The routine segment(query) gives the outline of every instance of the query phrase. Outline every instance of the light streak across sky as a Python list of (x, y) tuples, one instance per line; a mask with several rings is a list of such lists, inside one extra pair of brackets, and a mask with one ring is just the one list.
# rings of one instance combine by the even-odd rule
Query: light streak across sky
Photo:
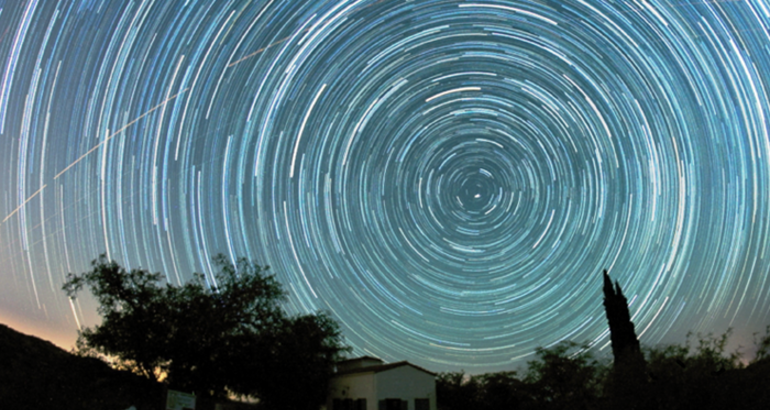
[(413, 362), (434, 370), (509, 370), (527, 360), (535, 348), (568, 339), (603, 347), (609, 342), (601, 302), (601, 270), (606, 268), (624, 286), (643, 345), (675, 340), (687, 330), (706, 331), (731, 326), (747, 335), (770, 325), (770, 45), (770, 4), (765, 0), (721, 1), (452, 1), (448, 0), (310, 1), (0, 1), (0, 322), (74, 338), (79, 325), (96, 323), (94, 302), (86, 298), (71, 304), (60, 289), (66, 273), (86, 271), (89, 262), (103, 252), (127, 267), (147, 267), (177, 284), (199, 271), (211, 278), (212, 255), (244, 256), (270, 266), (290, 294), (286, 307), (295, 314), (327, 309), (339, 322), (355, 353)]

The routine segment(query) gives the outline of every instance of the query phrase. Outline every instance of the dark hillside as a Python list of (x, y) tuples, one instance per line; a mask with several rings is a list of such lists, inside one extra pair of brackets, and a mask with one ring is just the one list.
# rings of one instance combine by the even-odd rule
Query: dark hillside
[(115, 370), (98, 359), (80, 357), (67, 352), (47, 341), (20, 333), (0, 323), (0, 409), (106, 409), (124, 410), (133, 405), (139, 410), (162, 407), (164, 394), (163, 386), (128, 372)]

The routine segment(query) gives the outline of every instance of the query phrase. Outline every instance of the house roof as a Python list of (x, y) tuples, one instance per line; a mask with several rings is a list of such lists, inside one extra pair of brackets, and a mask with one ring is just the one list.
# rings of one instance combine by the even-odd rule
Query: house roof
[(337, 372), (334, 376), (348, 375), (352, 374), (361, 373), (366, 373), (370, 372), (377, 373), (400, 367), (405, 366), (409, 366), (428, 374), (436, 377), (436, 373), (427, 370), (423, 368), (410, 363), (406, 361), (402, 361), (393, 363), (378, 365), (355, 368)]
[(359, 357), (343, 360), (336, 363), (340, 364), (344, 364), (358, 361), (369, 360), (373, 360), (377, 361), (382, 362), (382, 360), (378, 358), (370, 356), (361, 356)]

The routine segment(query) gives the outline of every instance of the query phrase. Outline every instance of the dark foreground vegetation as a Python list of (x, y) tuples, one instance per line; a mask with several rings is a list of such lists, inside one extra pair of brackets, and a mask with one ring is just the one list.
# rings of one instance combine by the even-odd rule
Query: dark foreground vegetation
[(757, 341), (757, 353), (748, 366), (744, 365), (738, 352), (726, 353), (729, 331), (719, 337), (698, 335), (698, 341), (691, 346), (691, 334), (685, 344), (642, 349), (630, 318), (627, 301), (619, 284), (613, 284), (605, 270), (604, 275), (604, 305), (610, 331), (613, 359), (611, 363), (596, 360), (587, 347), (567, 341), (550, 348), (537, 348), (535, 360), (528, 363), (528, 368), (520, 377), (516, 371), (467, 376), (462, 372), (440, 373), (437, 383), (438, 410), (502, 410), (528, 409), (551, 410), (572, 409), (581, 410), (604, 409), (641, 410), (770, 409), (770, 325), (763, 337)]
[(334, 365), (346, 350), (337, 323), (323, 312), (310, 315), (288, 316), (279, 305), (286, 295), (278, 281), (265, 268), (242, 258), (233, 264), (222, 254), (213, 261), (220, 271), (213, 277), (195, 273), (194, 279), (180, 286), (165, 283), (161, 274), (139, 269), (127, 270), (103, 256), (92, 262), (92, 270), (78, 275), (70, 274), (63, 288), (71, 298), (86, 286), (99, 302), (98, 311), (103, 320), (101, 324), (79, 332), (77, 354), (103, 358), (118, 368), (132, 371), (153, 381), (161, 381), (171, 389), (193, 394), (202, 399), (223, 399), (234, 396), (259, 401), (264, 409), (315, 410), (325, 401)]
[[(114, 369), (102, 360), (73, 354), (37, 337), (25, 335), (0, 323), (0, 409), (17, 410), (124, 410), (132, 406), (138, 410), (165, 410), (167, 385), (127, 371)], [(213, 410), (217, 407), (224, 410), (262, 410), (258, 407), (226, 399), (200, 398), (196, 404), (196, 410)]]
[(728, 334), (718, 337), (702, 336), (696, 343), (643, 349), (646, 366), (644, 374), (640, 377), (617, 370), (612, 363), (599, 361), (583, 346), (566, 342), (548, 349), (538, 349), (535, 358), (524, 372), (501, 372), (470, 376), (460, 372), (441, 373), (437, 379), (438, 410), (495, 410), (536, 409), (540, 410), (573, 409), (658, 409), (662, 410), (743, 409), (770, 409), (770, 358), (768, 354), (769, 336), (762, 338), (758, 355), (745, 366), (737, 354), (724, 352)]
[[(168, 388), (197, 395), (196, 409), (317, 410), (325, 400), (335, 364), (346, 350), (337, 324), (326, 313), (289, 317), (279, 306), (285, 294), (278, 282), (262, 267), (243, 259), (232, 265), (222, 255), (215, 260), (221, 271), (213, 278), (195, 274), (194, 280), (178, 287), (163, 282), (161, 275), (142, 270), (128, 271), (102, 257), (93, 262), (91, 271), (69, 277), (63, 288), (72, 298), (86, 286), (98, 301), (102, 324), (81, 331), (74, 354), (68, 353), (46, 342), (0, 325), (0, 409), (128, 409), (131, 405), (138, 410), (163, 409)], [(438, 410), (555, 410), (559, 409), (600, 410), (770, 409), (770, 325), (763, 337), (758, 338), (755, 357), (745, 364), (737, 352), (726, 352), (729, 332), (721, 336), (700, 335), (684, 344), (650, 348), (640, 347), (621, 287), (604, 274), (604, 304), (614, 356), (612, 362), (595, 359), (588, 346), (567, 342), (536, 350), (535, 357), (522, 372), (511, 371), (469, 376), (461, 372), (440, 373), (436, 382)], [(259, 401), (257, 405), (231, 402), (231, 396)]]
[[(493, 373), (471, 376), (458, 372), (442, 373), (437, 377), (438, 410), (600, 409), (767, 409), (770, 402), (770, 338), (762, 337), (758, 356), (745, 367), (734, 354), (725, 354), (724, 335), (717, 338), (708, 336), (702, 338), (689, 348), (687, 344), (644, 350), (650, 374), (645, 382), (643, 400), (622, 402), (609, 390), (612, 364), (595, 360), (590, 353), (574, 343), (563, 343), (549, 349), (539, 349), (526, 371)], [(164, 409), (166, 385), (126, 371), (115, 370), (99, 359), (73, 355), (44, 340), (19, 333), (0, 324), (0, 409), (124, 410), (133, 405), (138, 410)], [(261, 409), (257, 406), (238, 404), (225, 400), (199, 399), (196, 408), (200, 410), (214, 409), (217, 402), (228, 410)]]

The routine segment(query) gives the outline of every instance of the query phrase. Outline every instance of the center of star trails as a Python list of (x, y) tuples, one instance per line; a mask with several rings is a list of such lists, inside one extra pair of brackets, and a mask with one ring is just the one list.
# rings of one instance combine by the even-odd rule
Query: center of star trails
[(494, 208), (495, 204), (499, 199), (500, 186), (490, 173), (486, 172), (472, 172), (463, 176), (464, 179), (459, 182), (460, 185), (455, 197), (455, 201), (458, 206), (461, 213), (466, 214), (467, 217), (479, 216), (484, 214)]

